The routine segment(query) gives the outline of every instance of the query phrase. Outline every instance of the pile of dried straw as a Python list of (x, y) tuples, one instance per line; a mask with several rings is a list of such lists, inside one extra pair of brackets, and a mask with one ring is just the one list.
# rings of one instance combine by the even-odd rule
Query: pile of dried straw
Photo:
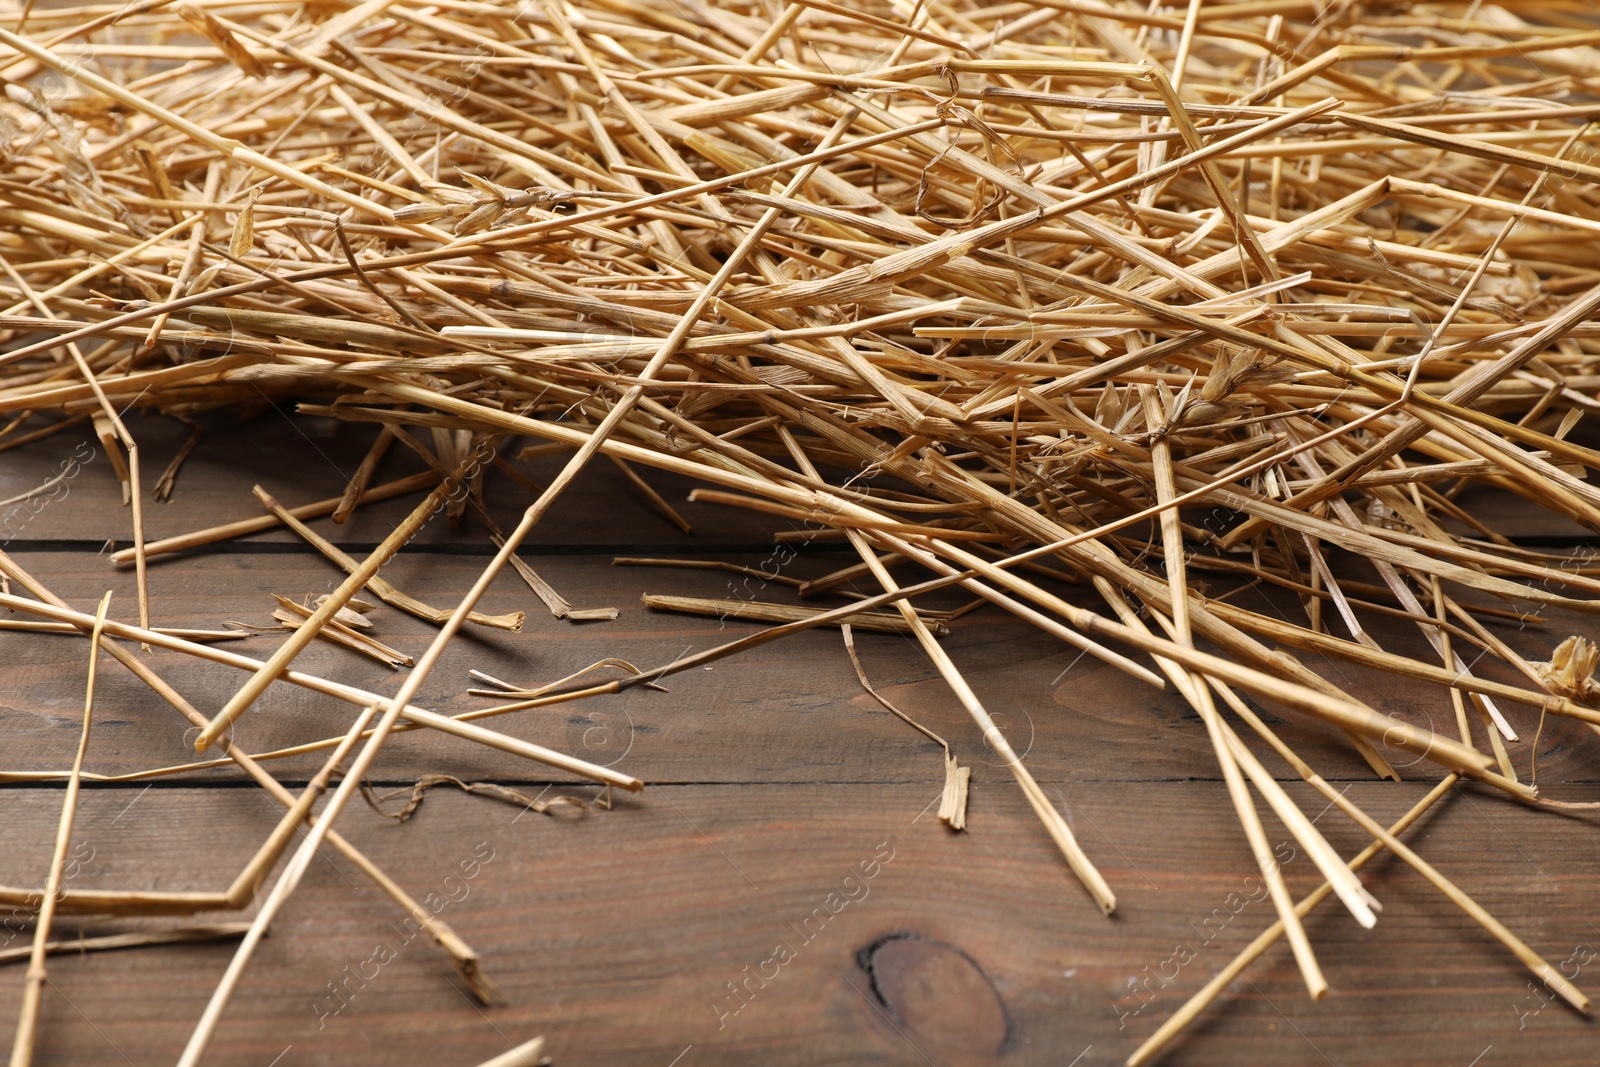
[[(629, 788), (635, 779), (406, 705), (483, 592), (576, 472), (597, 453), (700, 480), (700, 498), (821, 524), (861, 554), (860, 578), (885, 592), (763, 632), (764, 639), (879, 609), (915, 637), (1007, 762), (1076, 877), (1108, 914), (1114, 892), (1000, 733), (910, 597), (952, 583), (1124, 671), (1180, 694), (1199, 713), (1280, 920), (1134, 1055), (1150, 1059), (1256, 956), (1285, 935), (1314, 998), (1327, 988), (1299, 917), (1330, 893), (1368, 926), (1373, 903), (1353, 871), (1385, 847), (1410, 863), (1576, 1008), (1585, 995), (1395, 836), (1459, 779), (1538, 805), (1526, 735), (1549, 714), (1597, 724), (1594, 644), (1552, 636), (1548, 661), (1524, 659), (1495, 627), (1543, 605), (1588, 611), (1600, 603), (1600, 570), (1514, 543), (1459, 501), (1509, 491), (1558, 520), (1600, 530), (1599, 454), (1569, 436), (1600, 394), (1596, 100), (1600, 38), (1583, 3), (1364, 5), (1287, 0), (1159, 7), (1123, 0), (793, 2), (373, 0), (358, 4), (142, 1), (131, 5), (34, 10), (0, 34), (6, 93), (0, 202), (2, 448), (89, 420), (125, 463), (138, 570), (167, 546), (143, 543), (140, 507), (149, 478), (118, 412), (148, 406), (179, 415), (277, 401), (379, 428), (372, 458), (338, 507), (347, 514), (391, 440), (428, 452), (430, 495), (391, 537), (263, 663), (232, 658), (250, 680), (221, 711), (178, 705), (227, 753), (227, 729), (403, 541), (437, 508), (470, 508), (486, 490), (533, 499), (524, 519), (393, 695), (289, 676), (366, 709), (298, 798), (242, 753), (235, 758), (289, 807), (282, 827), (227, 895), (45, 891), (38, 959), (54, 912), (186, 913), (246, 903), (337, 769), (344, 778), (262, 907), (182, 1062), (196, 1063), (254, 945), (323, 838), (359, 858), (329, 827), (399, 719), (438, 727)], [(1328, 785), (1254, 713), (1245, 696), (1340, 730), (1381, 775), (1397, 749), (1444, 766), (1446, 782), (1394, 827), (1381, 826)], [(1392, 720), (1307, 669), (1287, 648), (1372, 667), (1455, 708), (1449, 736)], [(1287, 764), (1372, 836), (1365, 853), (1341, 858), (1274, 779)], [(1327, 884), (1298, 905), (1275, 868), (1257, 808), (1262, 800), (1315, 860)], [(487, 458), (517, 437), (571, 452), (562, 475), (538, 492), (501, 477)], [(1205, 596), (1196, 573), (1268, 583), (1301, 597), (1294, 621)], [(105, 647), (163, 690), (128, 640), (231, 656), (151, 630), (143, 595), (140, 627), (104, 622)], [(90, 628), (8, 559), (12, 610)], [(1419, 659), (1380, 648), (1361, 620), (1414, 622), (1433, 654)], [(514, 706), (588, 698), (680, 668), (675, 663), (614, 684), (570, 682)], [(471, 948), (435, 931), (483, 992)], [(958, 825), (963, 776), (952, 760), (946, 820)]]

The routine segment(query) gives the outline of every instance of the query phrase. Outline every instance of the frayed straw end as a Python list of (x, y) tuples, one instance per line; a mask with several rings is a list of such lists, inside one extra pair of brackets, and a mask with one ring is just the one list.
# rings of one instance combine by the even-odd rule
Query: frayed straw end
[(938, 814), (939, 819), (953, 831), (959, 832), (964, 830), (966, 823), (966, 810), (971, 768), (960, 766), (954, 757), (947, 753), (945, 763), (946, 776)]

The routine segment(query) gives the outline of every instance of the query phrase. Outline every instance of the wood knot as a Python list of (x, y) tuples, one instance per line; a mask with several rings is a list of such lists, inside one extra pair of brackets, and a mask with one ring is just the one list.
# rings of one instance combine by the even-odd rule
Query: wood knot
[(974, 960), (960, 950), (942, 942), (910, 933), (896, 933), (881, 938), (857, 952), (857, 963), (870, 979), (869, 994), (898, 1027), (914, 1038), (951, 1050), (989, 1056), (1001, 1052), (1009, 1041), (1011, 1025), (1004, 1004), (989, 978)]

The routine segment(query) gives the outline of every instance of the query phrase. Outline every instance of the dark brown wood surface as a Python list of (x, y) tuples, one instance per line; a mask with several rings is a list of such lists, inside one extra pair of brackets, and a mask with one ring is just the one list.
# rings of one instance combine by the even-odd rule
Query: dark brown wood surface
[[(1198, 721), (1174, 696), (1149, 689), (990, 608), (958, 619), (945, 643), (1120, 896), (1117, 917), (1104, 919), (1072, 877), (1010, 779), (920, 652), (905, 637), (859, 634), (857, 647), (875, 685), (951, 743), (974, 770), (969, 832), (949, 833), (932, 814), (942, 775), (939, 749), (863, 696), (835, 631), (806, 633), (640, 691), (489, 720), (493, 729), (620, 767), (650, 784), (607, 810), (545, 815), (439, 788), (404, 825), (354, 806), (339, 829), (420, 898), (437, 893), (442, 916), (480, 952), (506, 1003), (480, 1009), (434, 946), (406, 938), (397, 908), (328, 850), (263, 945), (204, 1062), (221, 1065), (475, 1064), (539, 1033), (558, 1064), (1116, 1064), (1273, 919), (1269, 903), (1246, 896), (1253, 867)], [(1383, 857), (1362, 875), (1385, 909), (1373, 932), (1326, 904), (1307, 924), (1334, 991), (1312, 1004), (1283, 945), (1249, 970), (1169, 1053), (1171, 1064), (1591, 1064), (1598, 1036), (1451, 904), (1396, 859)], [(686, 485), (646, 475), (698, 528), (692, 538), (667, 525), (609, 463), (588, 472), (537, 533), (525, 557), (576, 606), (618, 606), (614, 623), (558, 623), (511, 573), (496, 581), (485, 610), (529, 612), (523, 634), (472, 629), (443, 660), (418, 702), (452, 714), (491, 703), (465, 694), (471, 668), (526, 685), (548, 682), (610, 655), (647, 667), (750, 631), (754, 624), (647, 612), (640, 592), (792, 599), (724, 572), (612, 567), (613, 554), (687, 555), (759, 565), (772, 559), (771, 521), (682, 503)], [(1589, 988), (1600, 969), (1600, 836), (1593, 819), (1538, 813), (1466, 785), (1409, 833), (1408, 841), (1538, 950)], [(80, 804), (72, 885), (98, 888), (223, 889), (276, 820), (279, 808), (230, 767), (88, 788)], [(219, 943), (54, 958), (37, 1064), (172, 1063), (233, 949)], [(265, 416), (241, 428), (215, 422), (179, 479), (173, 504), (146, 506), (152, 537), (257, 514), (253, 480), (294, 504), (338, 494), (373, 431)], [(184, 627), (269, 622), (272, 592), (296, 598), (331, 590), (341, 575), (287, 533), (151, 564), (155, 620)], [(5, 548), (85, 611), (111, 587), (116, 618), (134, 617), (132, 576), (103, 558), (104, 541), (128, 542), (128, 516), (104, 458), (89, 463)], [(86, 646), (80, 638), (0, 633), (0, 770), (66, 768), (78, 735)], [(105, 664), (88, 769), (107, 776), (194, 759), (184, 722), (117, 664)], [(596, 789), (512, 757), (420, 730), (393, 739), (371, 779), (381, 792), (435, 772), (508, 785), (533, 796), (593, 799)], [(462, 532), (435, 522), (384, 573), (412, 595), (448, 608), (485, 563), (483, 530), (470, 519)], [(1285, 737), (1374, 817), (1392, 821), (1426, 791), (1432, 768), (1408, 765), (1403, 784), (1379, 783), (1335, 737), (1282, 715)], [(59, 784), (5, 785), (0, 882), (42, 883), (63, 795)], [(353, 708), (278, 684), (240, 726), (238, 738), (257, 752), (342, 732)], [(1600, 738), (1566, 721), (1548, 723), (1538, 741), (1540, 788), (1564, 800), (1600, 800)], [(1443, 690), (1404, 686), (1335, 661), (1303, 656), (1312, 667), (1383, 710), (1446, 730), (1453, 720)], [(145, 659), (202, 710), (213, 712), (239, 682), (239, 672), (156, 651)], [(74, 430), (0, 457), (0, 500), (42, 482), (87, 434)], [(320, 642), (301, 657), (306, 670), (384, 693), (398, 688), (398, 673)], [(319, 530), (360, 554), (410, 505), (400, 501)], [(1552, 615), (1543, 626), (1505, 624), (1498, 632), (1523, 653), (1539, 654), (1591, 622)], [(135, 422), (151, 482), (188, 430), (154, 418)], [(1297, 782), (1287, 787), (1344, 855), (1366, 840)], [(376, 635), (411, 654), (426, 648), (430, 625), (380, 607)], [(814, 578), (852, 560), (820, 543), (784, 565), (783, 574)], [(0, 1040), (10, 1043), (23, 975), (17, 964), (0, 972)], [(1506, 707), (1525, 739), (1511, 750), (1525, 775), (1538, 712)], [(304, 756), (267, 765), (287, 784), (301, 784), (317, 763)], [(491, 484), (509, 521), (527, 493), (502, 475)], [(1300, 895), (1320, 881), (1299, 854), (1284, 869)], [(224, 646), (263, 659), (281, 638), (267, 635)], [(419, 467), (397, 451), (379, 477), (398, 477)], [(0, 926), (6, 948), (26, 943), (27, 926)], [(1384, 642), (1411, 649), (1416, 638), (1386, 629)], [(1274, 843), (1289, 836), (1267, 815)]]

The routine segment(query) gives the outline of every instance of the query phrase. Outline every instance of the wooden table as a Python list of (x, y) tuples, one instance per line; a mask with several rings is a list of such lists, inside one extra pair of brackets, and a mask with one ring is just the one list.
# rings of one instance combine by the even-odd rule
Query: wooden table
[[(959, 619), (945, 643), (1120, 896), (1116, 918), (1104, 919), (1066, 868), (1014, 784), (919, 651), (903, 636), (859, 634), (856, 642), (873, 683), (973, 765), (970, 829), (955, 835), (934, 817), (943, 766), (938, 748), (863, 695), (835, 631), (812, 631), (643, 690), (491, 720), (494, 729), (628, 770), (650, 787), (583, 814), (542, 814), (440, 787), (404, 825), (352, 806), (338, 828), (477, 948), (505, 1003), (479, 1007), (436, 947), (406, 936), (397, 907), (326, 849), (258, 954), (204, 1061), (216, 1065), (474, 1064), (542, 1033), (558, 1065), (1116, 1064), (1272, 920), (1198, 719), (1182, 705), (990, 608)], [(1328, 905), (1306, 922), (1334, 991), (1310, 1003), (1286, 947), (1273, 947), (1170, 1052), (1167, 1062), (1189, 1064), (1595, 1064), (1596, 1033), (1407, 866), (1384, 855), (1362, 873), (1385, 910), (1370, 933)], [(478, 707), (468, 669), (532, 686), (610, 656), (649, 666), (749, 631), (754, 624), (653, 613), (639, 606), (640, 592), (791, 600), (789, 591), (715, 571), (612, 567), (613, 555), (683, 556), (772, 565), (772, 525), (746, 514), (681, 503), (688, 485), (650, 475), (700, 532), (680, 534), (603, 460), (566, 495), (526, 548), (525, 558), (575, 605), (620, 607), (614, 623), (556, 622), (512, 573), (495, 582), (486, 610), (529, 612), (522, 634), (471, 629), (428, 680), (418, 703), (450, 714)], [(1470, 785), (1458, 789), (1408, 834), (1408, 841), (1547, 957), (1594, 990), (1600, 970), (1600, 838), (1591, 819), (1535, 812)], [(73, 842), (73, 887), (224, 889), (281, 811), (234, 767), (85, 789)], [(224, 942), (63, 956), (51, 960), (38, 1065), (173, 1063), (234, 948)], [(179, 477), (173, 502), (146, 506), (151, 539), (260, 512), (248, 489), (257, 480), (291, 506), (338, 494), (373, 432), (269, 412), (243, 426), (216, 419)], [(296, 598), (332, 589), (341, 575), (283, 531), (150, 564), (154, 620), (183, 627), (270, 622), (272, 592)], [(109, 464), (97, 454), (5, 549), (84, 611), (109, 587), (115, 618), (135, 617), (132, 574), (106, 562), (105, 542), (128, 543), (130, 526)], [(6, 770), (67, 768), (78, 734), (87, 646), (76, 637), (0, 633), (0, 728)], [(104, 660), (88, 770), (112, 775), (194, 759), (186, 724), (119, 665)], [(541, 796), (595, 799), (598, 790), (513, 757), (421, 730), (386, 746), (371, 783), (381, 793), (436, 772)], [(463, 532), (438, 519), (384, 571), (401, 589), (451, 607), (488, 558), (485, 532), (470, 517)], [(1405, 783), (1383, 783), (1327, 731), (1285, 720), (1283, 734), (1367, 811), (1389, 822), (1438, 778), (1426, 763), (1403, 767)], [(60, 783), (5, 786), (0, 882), (42, 885), (63, 793)], [(254, 752), (344, 732), (351, 708), (280, 685), (241, 724), (237, 737)], [(1567, 720), (1547, 723), (1540, 741), (1539, 786), (1558, 799), (1597, 800), (1597, 737)], [(1454, 723), (1442, 691), (1411, 689), (1314, 655), (1305, 661), (1385, 711), (1448, 730)], [(87, 423), (0, 458), (0, 499), (41, 484), (88, 434)], [(214, 713), (241, 677), (157, 650), (144, 658), (201, 709)], [(302, 656), (303, 669), (386, 693), (399, 683), (382, 665), (319, 642)], [(396, 501), (317, 527), (361, 557), (410, 505)], [(148, 486), (188, 433), (167, 419), (135, 419)], [(1544, 628), (1500, 626), (1506, 641), (1534, 657), (1591, 622), (1552, 616)], [(1287, 787), (1346, 856), (1367, 840), (1296, 781)], [(376, 634), (408, 653), (425, 648), (431, 626), (381, 607)], [(812, 578), (852, 561), (826, 541), (806, 546), (782, 572)], [(13, 964), (0, 988), (0, 1032), (9, 1047), (24, 969)], [(1515, 707), (1517, 768), (1525, 777), (1537, 714)], [(498, 474), (490, 484), (508, 520), (526, 503), (526, 490)], [(1309, 860), (1294, 854), (1283, 869), (1298, 896), (1320, 883)], [(268, 764), (286, 785), (303, 785), (315, 756)], [(1500, 524), (1516, 535), (1572, 534), (1508, 513)], [(227, 646), (264, 659), (281, 637), (266, 635)], [(379, 478), (419, 468), (396, 454)], [(1397, 629), (1383, 640), (1411, 649), (1418, 639)], [(554, 458), (521, 464), (537, 480)], [(12, 924), (5, 948), (28, 941)]]

